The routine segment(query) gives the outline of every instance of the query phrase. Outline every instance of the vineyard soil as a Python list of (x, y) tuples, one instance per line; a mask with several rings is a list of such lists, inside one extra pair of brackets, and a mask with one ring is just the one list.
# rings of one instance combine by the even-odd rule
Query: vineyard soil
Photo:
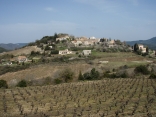
[(61, 117), (79, 117), (77, 116), (86, 117), (105, 117), (103, 116), (112, 117), (156, 117), (156, 80), (152, 79), (148, 79), (144, 77), (139, 78), (131, 79), (130, 78), (124, 79), (106, 79), (95, 81), (88, 81), (73, 83), (65, 83), (58, 85), (51, 85), (39, 87), (40, 86), (32, 87), (20, 88), (4, 89), (0, 89), (0, 115), (3, 117), (56, 117), (54, 116)]

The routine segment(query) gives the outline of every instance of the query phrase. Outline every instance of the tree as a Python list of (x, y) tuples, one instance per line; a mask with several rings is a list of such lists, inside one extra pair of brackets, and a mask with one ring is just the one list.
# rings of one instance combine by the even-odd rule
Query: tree
[(47, 45), (45, 48), (45, 51), (52, 49)]
[(54, 40), (56, 43), (56, 38), (58, 38), (58, 36), (56, 32), (54, 35)]
[(62, 80), (58, 78), (57, 78), (55, 79), (54, 80), (55, 84), (59, 84), (62, 83)]
[(156, 74), (152, 73), (149, 77), (151, 79), (156, 79)]
[(5, 80), (0, 80), (0, 88), (8, 88), (8, 84), (7, 83)]
[(84, 78), (81, 72), (81, 70), (79, 73), (78, 80), (84, 80)]
[(84, 76), (84, 80), (95, 80), (99, 79), (100, 74), (99, 73), (99, 72), (94, 69), (96, 68), (93, 68), (90, 72), (89, 74), (89, 72), (85, 73), (84, 72), (83, 78)]
[(51, 54), (59, 54), (59, 51), (57, 50), (53, 50), (52, 49)]
[(35, 52), (33, 51), (31, 51), (31, 55), (35, 55)]
[(139, 47), (137, 43), (134, 45), (134, 52), (137, 52), (139, 49)]
[(27, 82), (24, 80), (22, 80), (19, 82), (18, 83), (16, 86), (19, 87), (27, 87)]
[(136, 72), (134, 73), (141, 73), (145, 75), (148, 75), (150, 73), (145, 65), (139, 65), (141, 66), (137, 66), (134, 71)]
[(146, 47), (146, 53), (149, 53), (149, 49), (150, 48)]
[(65, 82), (69, 82), (73, 80), (74, 74), (74, 72), (70, 69), (66, 69), (62, 72), (61, 76), (64, 80)]
[(91, 77), (89, 72), (83, 74), (84, 80), (92, 80), (92, 77)]
[(93, 68), (90, 73), (91, 74), (91, 78), (94, 79), (99, 79), (99, 72), (94, 69), (96, 68)]

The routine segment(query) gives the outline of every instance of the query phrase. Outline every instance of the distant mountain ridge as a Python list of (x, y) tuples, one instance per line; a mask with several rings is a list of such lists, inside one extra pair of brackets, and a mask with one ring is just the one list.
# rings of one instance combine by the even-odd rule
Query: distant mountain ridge
[(147, 40), (143, 40), (131, 41), (126, 41), (126, 43), (132, 46), (136, 43), (139, 44), (143, 44), (147, 46), (151, 49), (156, 50), (156, 37), (154, 37), (152, 38)]
[(5, 52), (9, 51), (5, 49), (3, 49), (5, 48), (0, 47), (0, 53)]
[(0, 43), (0, 47), (1, 47), (7, 50), (14, 50), (22, 47), (27, 45), (29, 43), (15, 43), (17, 44), (10, 43), (6, 44), (2, 43)]

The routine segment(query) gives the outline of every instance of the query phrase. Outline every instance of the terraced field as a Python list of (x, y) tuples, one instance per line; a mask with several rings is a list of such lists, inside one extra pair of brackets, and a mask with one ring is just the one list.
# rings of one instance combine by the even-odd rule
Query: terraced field
[(107, 79), (96, 81), (91, 81), (72, 83), (66, 83), (58, 85), (53, 85), (38, 87), (17, 88), (9, 89), (0, 89), (0, 115), (3, 117), (62, 117), (105, 117), (103, 116), (112, 117), (156, 117), (156, 80), (144, 78), (139, 78), (137, 79)]

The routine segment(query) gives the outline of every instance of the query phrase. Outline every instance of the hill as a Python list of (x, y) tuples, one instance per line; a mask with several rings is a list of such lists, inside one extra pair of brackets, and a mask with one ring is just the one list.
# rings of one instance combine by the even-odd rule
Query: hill
[(24, 55), (30, 54), (32, 51), (38, 52), (37, 51), (42, 53), (42, 52), (41, 48), (39, 48), (36, 46), (29, 46), (15, 50), (10, 51), (5, 53), (1, 53), (0, 55), (8, 54), (16, 56), (21, 55), (25, 54)]
[(156, 37), (154, 37), (152, 38), (147, 40), (143, 40), (131, 41), (127, 41), (126, 43), (132, 46), (136, 43), (139, 44), (143, 44), (147, 46), (151, 49), (156, 50)]
[(27, 43), (15, 43), (17, 44), (10, 43), (6, 44), (2, 43), (0, 43), (0, 47), (1, 47), (7, 50), (13, 50), (23, 47), (27, 45)]
[(3, 49), (5, 48), (0, 47), (0, 53), (5, 52), (9, 51), (5, 49)]

